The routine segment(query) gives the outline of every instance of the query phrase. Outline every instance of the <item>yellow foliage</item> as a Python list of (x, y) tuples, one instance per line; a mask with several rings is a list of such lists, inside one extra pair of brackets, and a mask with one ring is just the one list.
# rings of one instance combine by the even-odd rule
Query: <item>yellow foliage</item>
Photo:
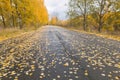
[(56, 23), (57, 25), (58, 19), (57, 17), (56, 17), (52, 17), (51, 22), (51, 24), (55, 25)]
[(37, 16), (34, 18), (38, 19), (36, 21), (41, 23), (42, 24), (47, 24), (48, 22), (48, 13), (46, 8), (44, 4), (44, 1), (42, 0), (38, 0), (34, 1), (33, 7), (34, 6), (35, 7), (34, 10), (34, 14)]
[(3, 20), (0, 21), (5, 25), (9, 26), (11, 25), (13, 27), (19, 27), (17, 26), (21, 27), (28, 25), (35, 24), (33, 25), (39, 24), (38, 26), (40, 25), (47, 24), (48, 20), (48, 13), (45, 5), (44, 4), (44, 0), (0, 0), (0, 16), (2, 16), (4, 20), (4, 22), (2, 22)]

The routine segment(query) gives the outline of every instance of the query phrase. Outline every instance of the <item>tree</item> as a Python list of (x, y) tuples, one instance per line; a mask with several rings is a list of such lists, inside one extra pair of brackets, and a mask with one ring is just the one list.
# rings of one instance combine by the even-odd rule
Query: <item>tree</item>
[(53, 16), (50, 23), (53, 25), (56, 25), (58, 21), (58, 19), (55, 15), (54, 18)]
[[(120, 27), (120, 0), (69, 0), (68, 7), (68, 12), (70, 24), (72, 24), (72, 26), (76, 26), (76, 25), (78, 26), (79, 24), (77, 23), (81, 23), (82, 22), (81, 19), (83, 19), (83, 25), (84, 30), (86, 30), (86, 28), (90, 30), (91, 30), (91, 28), (98, 31), (99, 32), (101, 32), (104, 28), (107, 31), (111, 31), (116, 30), (114, 31), (119, 31)], [(86, 26), (89, 25), (89, 27)]]
[(96, 20), (93, 20), (97, 22), (95, 23), (98, 23), (98, 30), (100, 33), (105, 24), (106, 20), (109, 20), (106, 18), (110, 18), (106, 16), (108, 16), (110, 12), (114, 12), (114, 9), (117, 10), (115, 7), (116, 6), (116, 2), (119, 3), (117, 1), (119, 0), (94, 0), (92, 6), (91, 7), (91, 11), (92, 17)]
[(89, 11), (89, 9), (91, 5), (89, 4), (93, 1), (91, 0), (70, 0), (68, 6), (69, 6), (68, 15), (72, 18), (78, 17), (79, 16), (83, 16), (83, 29), (86, 30), (87, 28), (87, 18)]
[(8, 13), (9, 12), (11, 11), (10, 7), (9, 0), (8, 1), (4, 0), (0, 0), (0, 15), (2, 18), (2, 22), (5, 29), (7, 25), (7, 21), (6, 18), (7, 20), (9, 16)]
[(112, 13), (113, 15), (110, 16), (115, 20), (112, 20), (112, 23), (115, 31), (120, 31), (120, 0), (113, 0), (111, 1), (112, 5)]
[(29, 25), (33, 25), (38, 26), (45, 24), (48, 22), (48, 13), (46, 8), (44, 4), (44, 0), (0, 0), (0, 18), (1, 16), (0, 20), (3, 24), (4, 28), (11, 26), (12, 27), (19, 27), (21, 29), (25, 26)]

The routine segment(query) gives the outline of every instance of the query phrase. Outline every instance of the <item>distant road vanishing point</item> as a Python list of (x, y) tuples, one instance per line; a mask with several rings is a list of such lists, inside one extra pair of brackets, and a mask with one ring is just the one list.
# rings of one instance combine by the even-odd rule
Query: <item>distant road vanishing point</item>
[(44, 26), (34, 32), (31, 32), (15, 38), (13, 38), (0, 42), (0, 80), (120, 80), (120, 42), (115, 40), (107, 39), (90, 34), (68, 30), (61, 27), (53, 26)]

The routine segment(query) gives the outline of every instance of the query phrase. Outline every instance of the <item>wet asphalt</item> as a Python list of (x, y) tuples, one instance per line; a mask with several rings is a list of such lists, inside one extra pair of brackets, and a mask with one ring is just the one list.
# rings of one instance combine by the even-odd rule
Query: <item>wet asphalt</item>
[(53, 26), (43, 26), (43, 27), (34, 32), (31, 32), (15, 38), (13, 38), (0, 42), (0, 80), (120, 80), (120, 42), (115, 40), (107, 39), (90, 34), (68, 30), (61, 27)]

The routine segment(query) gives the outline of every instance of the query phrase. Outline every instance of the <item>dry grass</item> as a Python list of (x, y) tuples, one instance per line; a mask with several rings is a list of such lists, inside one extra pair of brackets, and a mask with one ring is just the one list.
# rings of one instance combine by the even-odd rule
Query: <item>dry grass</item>
[(14, 37), (24, 34), (31, 31), (36, 30), (32, 28), (27, 29), (23, 29), (21, 30), (17, 28), (9, 28), (7, 29), (0, 30), (0, 41), (1, 41)]
[(71, 30), (84, 33), (91, 34), (105, 38), (111, 39), (114, 40), (120, 41), (120, 34), (118, 35), (107, 34), (103, 33), (91, 32), (85, 32), (85, 31), (73, 28), (70, 28), (70, 30)]

